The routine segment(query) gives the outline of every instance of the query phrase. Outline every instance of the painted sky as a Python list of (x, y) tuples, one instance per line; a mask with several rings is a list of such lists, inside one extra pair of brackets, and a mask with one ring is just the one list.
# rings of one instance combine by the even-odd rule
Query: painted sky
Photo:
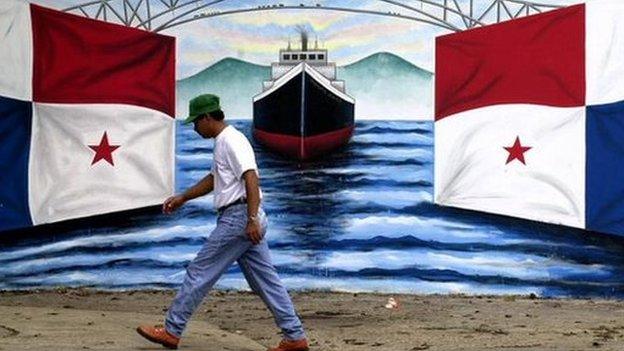
[[(374, 53), (383, 51), (392, 52), (425, 69), (433, 71), (433, 37), (450, 32), (445, 29), (410, 20), (383, 16), (322, 10), (281, 10), (246, 13), (201, 19), (165, 31), (162, 33), (178, 37), (178, 79), (189, 76), (226, 57), (232, 57), (263, 65), (267, 65), (276, 60), (279, 49), (285, 47), (290, 39), (294, 45), (299, 43), (296, 25), (303, 25), (313, 32), (312, 41), (318, 36), (319, 46), (329, 49), (329, 59), (340, 65), (351, 63)], [(226, 10), (239, 7), (256, 7), (260, 5), (283, 3), (288, 5), (313, 4), (319, 3), (325, 6), (336, 6), (377, 10), (384, 12), (391, 11), (409, 15), (410, 11), (378, 0), (309, 0), (287, 1), (230, 0), (200, 11)], [(58, 9), (86, 2), (88, 0), (35, 0), (31, 2)], [(540, 0), (545, 4), (571, 4), (579, 1), (565, 0)], [(478, 4), (487, 4), (490, 0), (474, 0)], [(421, 8), (417, 1), (410, 1), (415, 8)], [(459, 0), (460, 5), (469, 0)]]

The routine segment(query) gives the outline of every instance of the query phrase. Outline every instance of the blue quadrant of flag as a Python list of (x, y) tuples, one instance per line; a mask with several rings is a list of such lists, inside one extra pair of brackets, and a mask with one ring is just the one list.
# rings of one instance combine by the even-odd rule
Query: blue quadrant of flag
[(0, 189), (0, 221), (2, 229), (7, 229), (31, 226), (32, 222), (29, 210), (28, 199), (28, 160), (30, 148), (32, 117), (32, 102), (16, 100), (0, 96), (0, 140), (3, 140), (0, 144)]
[(612, 233), (624, 233), (624, 109), (624, 100), (616, 103), (586, 107), (586, 228), (591, 230)]

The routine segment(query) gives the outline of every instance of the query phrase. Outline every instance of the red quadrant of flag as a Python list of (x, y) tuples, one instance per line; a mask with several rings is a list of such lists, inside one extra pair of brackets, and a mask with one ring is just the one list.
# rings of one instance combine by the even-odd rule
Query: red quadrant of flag
[(155, 109), (174, 118), (175, 102), (175, 87), (172, 83), (175, 79), (175, 38), (121, 26), (48, 9), (35, 5), (31, 5), (34, 65), (33, 72), (33, 98), (35, 102), (56, 103), (103, 103), (126, 104)]
[(436, 38), (436, 54), (435, 119), (439, 120), (453, 114), (471, 109), (499, 104), (533, 104), (563, 107), (583, 106), (585, 102), (585, 5), (576, 5), (536, 15)]

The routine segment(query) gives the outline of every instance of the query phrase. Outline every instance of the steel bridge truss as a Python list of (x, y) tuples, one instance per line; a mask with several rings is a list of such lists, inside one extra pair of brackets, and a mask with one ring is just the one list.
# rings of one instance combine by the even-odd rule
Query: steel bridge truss
[(64, 9), (64, 11), (83, 15), (87, 17), (121, 24), (154, 32), (158, 32), (191, 22), (216, 17), (244, 13), (291, 10), (306, 11), (337, 11), (391, 17), (425, 23), (452, 31), (459, 31), (539, 13), (560, 7), (555, 5), (519, 0), (377, 0), (360, 7), (347, 7), (331, 5), (329, 1), (317, 0), (299, 0), (295, 2), (286, 0), (279, 0), (261, 5), (249, 6), (249, 1), (233, 0), (98, 0), (87, 2)]

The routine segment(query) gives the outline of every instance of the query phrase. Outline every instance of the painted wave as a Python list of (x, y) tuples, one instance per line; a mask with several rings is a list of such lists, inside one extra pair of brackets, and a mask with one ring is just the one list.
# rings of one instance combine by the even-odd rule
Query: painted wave
[[(433, 182), (433, 123), (427, 122), (392, 121), (361, 121), (356, 124), (356, 134), (348, 146), (324, 159), (301, 164), (273, 155), (255, 144), (264, 197), (263, 205), (269, 217), (268, 239), (274, 263), (289, 290), (311, 289), (408, 293), (525, 294), (532, 293), (547, 296), (578, 296), (624, 297), (624, 241), (620, 238), (589, 233), (579, 230), (436, 206), (432, 204)], [(54, 233), (47, 237), (0, 248), (0, 289), (21, 289), (59, 286), (87, 286), (112, 289), (177, 287), (181, 282), (187, 265), (195, 256), (214, 227), (216, 218), (211, 195), (191, 201), (174, 215), (135, 215), (127, 225), (80, 228)], [(177, 133), (176, 183), (179, 190), (189, 187), (208, 173), (212, 162), (212, 142), (199, 138), (189, 127), (179, 126)], [(217, 284), (217, 288), (249, 289), (239, 268), (235, 263)], [(250, 121), (234, 121), (234, 125), (250, 137)]]

